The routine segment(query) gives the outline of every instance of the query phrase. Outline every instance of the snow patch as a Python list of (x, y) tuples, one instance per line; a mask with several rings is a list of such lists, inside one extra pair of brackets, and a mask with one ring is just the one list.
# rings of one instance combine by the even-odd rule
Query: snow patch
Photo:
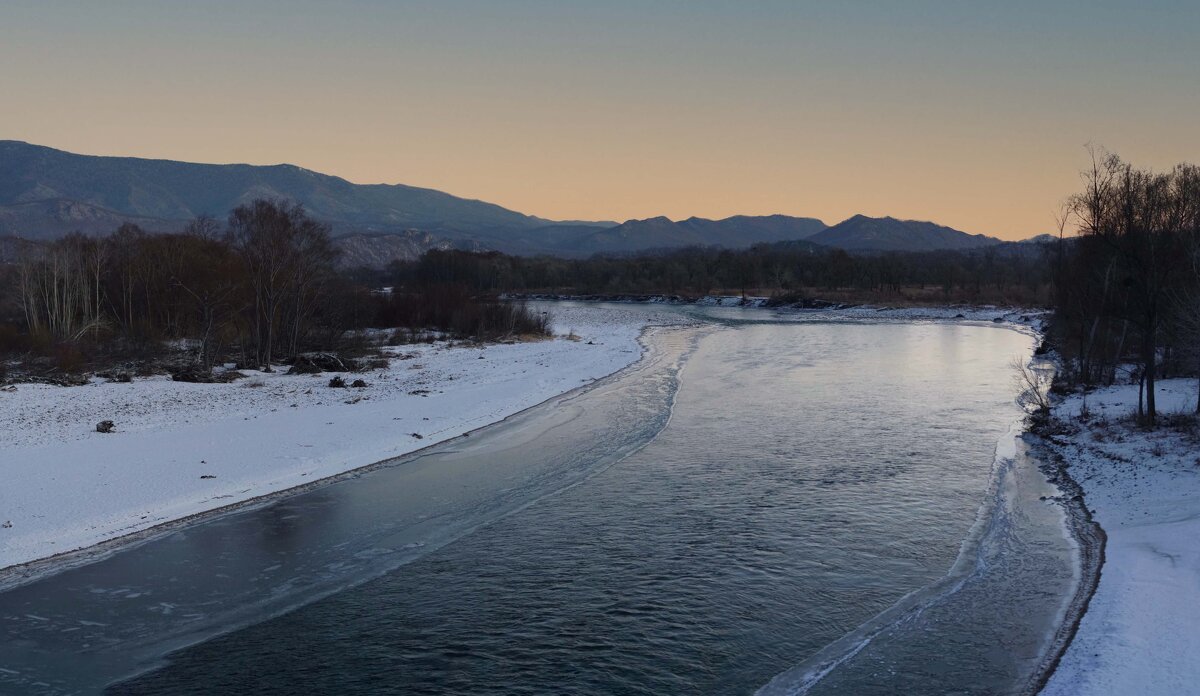
[[(1168, 695), (1195, 693), (1200, 683), (1200, 534), (1200, 448), (1192, 437), (1166, 426), (1154, 431), (1141, 430), (1127, 420), (1137, 405), (1137, 385), (1124, 385), (1073, 396), (1054, 407), (1055, 416), (1079, 425), (1078, 431), (1053, 440), (1055, 446), (1070, 465), (1068, 471), (1084, 490), (1086, 504), (1108, 536), (1099, 584), (1072, 642), (1042, 693), (1046, 696)], [(1187, 414), (1194, 411), (1197, 385), (1194, 379), (1161, 380), (1156, 395), (1161, 413)], [(1085, 406), (1090, 417), (1081, 421)]]

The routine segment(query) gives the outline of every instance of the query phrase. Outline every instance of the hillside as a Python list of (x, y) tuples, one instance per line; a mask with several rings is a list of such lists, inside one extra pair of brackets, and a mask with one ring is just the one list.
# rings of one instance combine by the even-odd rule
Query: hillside
[(278, 198), (302, 203), (312, 216), (330, 225), (348, 265), (382, 266), (394, 258), (412, 258), (430, 248), (490, 249), (524, 255), (550, 254), (577, 257), (600, 253), (624, 253), (689, 246), (747, 247), (755, 243), (802, 239), (826, 228), (819, 220), (778, 215), (757, 217), (740, 216), (719, 220), (695, 218), (674, 222), (663, 217), (624, 222), (548, 221), (481, 201), (465, 199), (434, 190), (396, 184), (358, 184), (291, 165), (201, 164), (152, 159), (81, 155), (12, 140), (0, 142), (0, 236), (17, 236), (33, 240), (53, 240), (74, 232), (102, 236), (129, 222), (152, 232), (176, 231), (197, 215), (208, 214), (221, 219), (230, 209), (256, 198)]
[(124, 223), (133, 223), (150, 232), (166, 232), (179, 230), (185, 222), (124, 214), (89, 203), (63, 198), (52, 198), (0, 206), (0, 237), (9, 236), (41, 241), (56, 239), (77, 231), (90, 236), (105, 236)]
[(929, 222), (896, 219), (891, 217), (873, 218), (858, 214), (844, 221), (808, 237), (809, 241), (827, 246), (853, 251), (925, 251), (947, 249), (960, 250), (977, 248), (998, 244), (1001, 240), (983, 235), (971, 234)]
[(750, 247), (755, 244), (807, 239), (827, 228), (826, 224), (818, 219), (773, 215), (769, 216), (737, 216), (716, 220), (693, 217), (677, 222), (664, 217), (627, 221), (614, 227), (596, 230), (572, 240), (572, 252), (581, 255), (596, 253), (624, 253), (657, 249), (693, 246), (716, 246), (733, 249)]
[(108, 216), (112, 221), (134, 219), (146, 227), (167, 227), (205, 213), (221, 217), (231, 209), (254, 198), (269, 197), (302, 202), (313, 216), (331, 224), (337, 233), (401, 231), (411, 228), (454, 231), (497, 228), (531, 228), (547, 222), (485, 202), (460, 198), (434, 190), (395, 184), (362, 185), (287, 164), (270, 166), (197, 164), (164, 160), (79, 155), (16, 141), (0, 141), (0, 217), (20, 220), (26, 227), (26, 236), (44, 238), (60, 236), (61, 224), (39, 224), (38, 211), (20, 208), (29, 204), (60, 200), (60, 205), (76, 206), (82, 229)]
[(338, 264), (345, 268), (356, 268), (360, 267), (377, 268), (385, 266), (394, 259), (414, 259), (430, 249), (447, 249), (452, 247), (451, 243), (440, 239), (429, 233), (416, 230), (408, 230), (400, 233), (377, 234), (355, 233), (335, 238), (334, 243), (340, 253)]
[(694, 217), (679, 221), (658, 217), (616, 223), (573, 221), (555, 222), (519, 213), (490, 203), (461, 198), (438, 191), (397, 184), (359, 184), (291, 165), (199, 164), (166, 160), (80, 155), (12, 140), (0, 142), (0, 236), (17, 236), (33, 240), (53, 240), (73, 232), (103, 236), (127, 221), (152, 232), (176, 231), (201, 213), (221, 218), (232, 208), (256, 198), (278, 198), (302, 203), (312, 216), (330, 225), (348, 265), (382, 266), (396, 258), (413, 258), (431, 247), (495, 250), (513, 254), (585, 257), (594, 254), (624, 254), (693, 246), (744, 248), (757, 244), (804, 240), (821, 245), (863, 252), (979, 248), (1000, 241), (925, 222), (855, 216), (832, 227), (815, 218), (779, 215), (731, 217), (717, 220)]

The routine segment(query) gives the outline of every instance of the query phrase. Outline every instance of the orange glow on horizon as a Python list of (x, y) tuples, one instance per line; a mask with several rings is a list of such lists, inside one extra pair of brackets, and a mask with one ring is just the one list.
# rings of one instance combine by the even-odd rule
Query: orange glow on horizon
[(1200, 108), (1200, 45), (1190, 39), (1197, 8), (1140, 8), (1109, 17), (1050, 7), (980, 9), (921, 0), (902, 6), (836, 6), (812, 3), (767, 3), (754, 12), (721, 2), (564, 4), (530, 0), (502, 4), (463, 0), (425, 5), (362, 2), (304, 7), (265, 0), (200, 7), (133, 1), (110, 7), (80, 2), (18, 3), (0, 12), (0, 82), (6, 89), (0, 136), (85, 154), (137, 156), (199, 162), (290, 163), (360, 183), (404, 183), (486, 201), (541, 218), (580, 220), (782, 214), (817, 217), (832, 225), (857, 213), (928, 221), (1011, 240), (1053, 232), (1060, 202), (1079, 188), (1087, 141), (1101, 144), (1136, 165), (1161, 168), (1200, 157), (1200, 134), (1191, 117)]

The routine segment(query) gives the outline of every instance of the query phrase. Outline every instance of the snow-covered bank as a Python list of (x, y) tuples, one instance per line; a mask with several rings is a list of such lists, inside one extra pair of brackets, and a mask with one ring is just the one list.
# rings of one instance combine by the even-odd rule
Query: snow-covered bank
[[(1137, 403), (1137, 386), (1115, 386), (1086, 396), (1087, 419), (1080, 418), (1085, 403), (1082, 396), (1070, 397), (1054, 408), (1054, 415), (1066, 424), (1065, 433), (1053, 438), (1055, 448), (1068, 464), (1068, 472), (1083, 487), (1086, 504), (1108, 536), (1099, 584), (1072, 642), (1042, 694), (1054, 696), (1141, 694), (1145, 696), (1197, 693), (1200, 683), (1200, 438), (1186, 427), (1163, 427), (1153, 432), (1138, 429), (1127, 420)], [(1161, 381), (1157, 395), (1160, 412), (1190, 414), (1195, 407), (1196, 383), (1192, 378)]]
[[(100, 380), (78, 387), (20, 384), (0, 395), (0, 568), (78, 549), (188, 516), (266, 495), (410, 452), (481, 427), (625, 367), (640, 358), (639, 334), (648, 323), (679, 323), (677, 315), (584, 306), (553, 309), (555, 331), (580, 338), (481, 347), (403, 346), (393, 348), (390, 368), (360, 374), (370, 385), (364, 389), (328, 388), (329, 375), (250, 374), (251, 378), (228, 384), (190, 384), (159, 377), (118, 384)], [(95, 432), (99, 420), (114, 420), (117, 430), (109, 435)]]

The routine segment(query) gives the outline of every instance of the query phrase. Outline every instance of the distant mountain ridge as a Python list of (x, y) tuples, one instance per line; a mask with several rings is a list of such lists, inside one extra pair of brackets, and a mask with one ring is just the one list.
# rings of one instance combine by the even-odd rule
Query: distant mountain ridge
[(513, 254), (582, 257), (598, 253), (625, 254), (693, 246), (745, 248), (758, 243), (807, 242), (857, 252), (973, 249), (1001, 241), (925, 222), (856, 216), (830, 227), (817, 218), (781, 215), (737, 216), (716, 220), (694, 217), (676, 221), (661, 216), (622, 222), (552, 221), (520, 213), (486, 202), (461, 198), (435, 190), (396, 184), (359, 184), (292, 165), (196, 164), (169, 160), (81, 155), (12, 140), (0, 140), (0, 236), (18, 236), (35, 242), (56, 239), (73, 232), (104, 236), (128, 221), (150, 232), (178, 231), (197, 215), (208, 214), (221, 219), (233, 208), (256, 198), (276, 198), (302, 203), (312, 216), (329, 224), (347, 264), (381, 266), (396, 258), (413, 258), (430, 249), (456, 248), (500, 251)]
[(575, 227), (552, 226), (515, 234), (515, 238), (524, 240), (563, 255), (585, 256), (597, 253), (614, 253), (623, 254), (641, 251), (694, 246), (717, 246), (733, 249), (750, 247), (755, 244), (804, 239), (826, 228), (826, 224), (818, 219), (776, 215), (764, 216), (735, 216), (719, 220), (694, 217), (675, 222), (663, 216), (629, 221), (611, 227), (583, 229)]
[(675, 242), (681, 247), (703, 239), (705, 244), (735, 248), (756, 243), (806, 239), (828, 227), (823, 221), (813, 218), (792, 217), (783, 215), (763, 216), (735, 216), (719, 220), (692, 217), (678, 222), (673, 222), (664, 217), (628, 221), (618, 226), (594, 233), (593, 238), (597, 244), (617, 244), (619, 240), (629, 240), (635, 243), (648, 237), (656, 237)]
[(549, 222), (492, 204), (460, 198), (434, 190), (401, 185), (372, 184), (362, 185), (291, 165), (197, 164), (167, 160), (79, 155), (17, 141), (0, 141), (0, 207), (12, 206), (53, 199), (78, 202), (111, 216), (166, 221), (186, 221), (204, 213), (223, 218), (232, 208), (256, 198), (278, 198), (302, 202), (313, 216), (332, 224), (337, 232), (401, 231), (409, 228), (470, 230), (501, 227), (532, 228)]
[(1000, 244), (1002, 240), (979, 234), (970, 234), (951, 228), (924, 221), (901, 220), (891, 217), (875, 218), (862, 215), (857, 215), (808, 237), (808, 241), (850, 251), (918, 251), (971, 249)]

